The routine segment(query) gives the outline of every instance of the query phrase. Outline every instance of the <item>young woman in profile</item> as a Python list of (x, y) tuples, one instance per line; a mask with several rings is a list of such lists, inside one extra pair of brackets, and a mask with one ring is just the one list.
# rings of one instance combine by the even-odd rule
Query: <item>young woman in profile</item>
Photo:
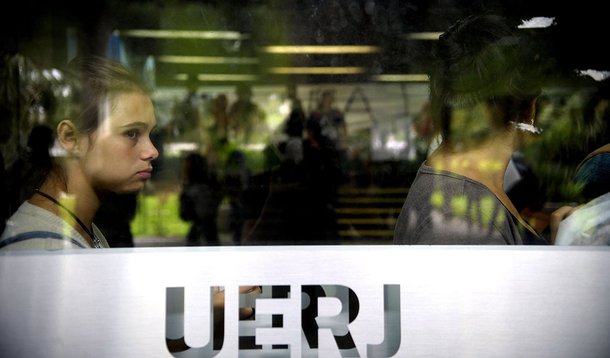
[(499, 245), (510, 244), (547, 243), (521, 216), (503, 189), (504, 174), (512, 154), (519, 146), (524, 136), (536, 131), (533, 122), (536, 100), (541, 91), (541, 82), (536, 54), (531, 52), (532, 47), (514, 25), (501, 17), (487, 14), (468, 17), (459, 21), (441, 36), (436, 47), (430, 73), (430, 98), (435, 128), (442, 137), (442, 143), (421, 166), (411, 187), (396, 224), (394, 244), (460, 244), (467, 245), (490, 244)]
[(103, 248), (108, 246), (106, 239), (92, 221), (104, 197), (109, 193), (133, 192), (142, 189), (153, 171), (151, 161), (159, 155), (150, 138), (151, 131), (157, 125), (150, 96), (146, 89), (121, 65), (100, 57), (87, 57), (73, 60), (69, 65), (65, 76), (74, 80), (75, 101), (72, 113), (60, 120), (55, 129), (57, 141), (65, 153), (48, 171), (33, 195), (20, 206), (7, 222), (6, 228), (0, 239), (0, 250), (31, 249)]

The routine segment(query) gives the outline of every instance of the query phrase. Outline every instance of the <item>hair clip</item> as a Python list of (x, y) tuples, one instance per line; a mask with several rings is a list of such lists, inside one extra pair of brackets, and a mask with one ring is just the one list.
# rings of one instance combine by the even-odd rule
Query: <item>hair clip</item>
[(518, 130), (519, 130), (537, 135), (542, 133), (542, 129), (530, 124), (522, 123), (518, 123), (513, 121), (509, 122)]

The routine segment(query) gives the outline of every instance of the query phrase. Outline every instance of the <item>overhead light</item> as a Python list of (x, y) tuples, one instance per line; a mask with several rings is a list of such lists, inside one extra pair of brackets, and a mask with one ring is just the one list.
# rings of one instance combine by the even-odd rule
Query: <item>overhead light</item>
[(413, 32), (415, 33), (410, 33), (403, 35), (404, 38), (408, 40), (438, 40), (442, 32)]
[(222, 82), (226, 81), (231, 82), (243, 82), (256, 81), (259, 77), (255, 75), (245, 74), (199, 74), (196, 78), (200, 81), (205, 81)]
[(365, 72), (365, 69), (362, 67), (271, 67), (269, 70), (270, 73), (277, 74), (313, 74), (324, 75), (347, 74), (361, 74)]
[(200, 31), (178, 30), (164, 30), (142, 29), (133, 29), (131, 30), (122, 30), (118, 31), (119, 35), (125, 37), (151, 38), (174, 39), (193, 39), (216, 40), (242, 40), (250, 37), (248, 35), (233, 31)]
[(223, 57), (201, 56), (178, 56), (167, 55), (163, 56), (160, 56), (157, 58), (158, 62), (168, 63), (189, 64), (239, 64), (237, 65), (246, 64), (255, 64), (259, 62), (258, 58), (249, 57)]
[(344, 45), (322, 46), (288, 46), (278, 45), (276, 46), (267, 46), (262, 48), (263, 52), (277, 54), (358, 54), (375, 53), (380, 51), (380, 48), (376, 46)]
[(429, 76), (425, 74), (387, 74), (383, 75), (379, 75), (373, 76), (374, 81), (387, 82), (429, 82)]
[[(258, 80), (258, 76), (249, 74), (198, 74), (196, 78), (200, 81), (225, 82), (245, 82), (254, 81)], [(184, 73), (174, 74), (173, 78), (178, 81), (185, 81), (189, 80), (189, 75)]]

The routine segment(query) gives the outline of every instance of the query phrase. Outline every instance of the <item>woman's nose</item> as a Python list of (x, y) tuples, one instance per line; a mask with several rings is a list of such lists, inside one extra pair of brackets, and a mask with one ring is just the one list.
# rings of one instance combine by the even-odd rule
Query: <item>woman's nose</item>
[(155, 146), (150, 139), (147, 141), (146, 148), (142, 151), (142, 156), (144, 160), (153, 160), (159, 157), (159, 152)]

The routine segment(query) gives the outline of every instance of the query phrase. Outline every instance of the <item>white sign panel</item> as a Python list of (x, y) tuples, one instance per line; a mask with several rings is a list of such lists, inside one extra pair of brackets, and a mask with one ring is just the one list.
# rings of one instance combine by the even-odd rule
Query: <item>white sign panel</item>
[[(44, 253), (1, 253), (0, 261), (0, 356), (6, 357), (420, 357), (610, 357), (610, 278), (610, 250), (606, 248), (562, 247), (509, 247), (308, 246), (304, 247), (244, 247), (115, 249)], [(213, 292), (224, 289), (224, 307), (213, 309)], [(239, 286), (262, 286), (262, 293), (253, 295), (240, 293)], [(255, 307), (252, 319), (239, 319), (239, 307)]]

